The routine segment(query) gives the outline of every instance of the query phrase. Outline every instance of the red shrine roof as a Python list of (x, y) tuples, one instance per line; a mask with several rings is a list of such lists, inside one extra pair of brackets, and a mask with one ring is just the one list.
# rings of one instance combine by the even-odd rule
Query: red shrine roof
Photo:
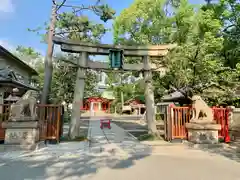
[(136, 105), (143, 104), (142, 102), (136, 99), (131, 99), (127, 101), (126, 100), (124, 104), (132, 105)]
[(110, 102), (111, 100), (105, 98), (94, 96), (92, 97), (88, 97), (83, 100), (86, 102)]

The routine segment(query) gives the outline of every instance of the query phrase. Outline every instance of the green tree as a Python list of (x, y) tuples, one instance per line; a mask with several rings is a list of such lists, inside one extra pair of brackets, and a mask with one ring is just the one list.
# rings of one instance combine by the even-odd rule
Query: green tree
[[(70, 54), (68, 55), (60, 55), (60, 54), (55, 57), (54, 66), (52, 89), (50, 96), (50, 100), (54, 103), (62, 103), (63, 101), (69, 104), (73, 102), (74, 89), (76, 78), (77, 67), (69, 65), (70, 64), (65, 62), (68, 61), (73, 61), (77, 58)], [(97, 84), (97, 73), (94, 71), (92, 71), (88, 70), (86, 75), (87, 79), (86, 77), (85, 83), (84, 96), (86, 97), (98, 95), (98, 93), (96, 89), (95, 88)]]
[(215, 17), (219, 19), (221, 22), (223, 28), (220, 34), (224, 39), (224, 47), (221, 52), (221, 55), (224, 59), (225, 65), (229, 66), (232, 68), (236, 68), (237, 63), (239, 63), (240, 59), (240, 8), (239, 1), (237, 0), (223, 0), (216, 2), (209, 0), (206, 5), (205, 5), (201, 8), (204, 10), (208, 10), (208, 9), (212, 10), (215, 14)]
[[(105, 22), (110, 19), (112, 19), (115, 12), (109, 6), (105, 4), (101, 4), (101, 1), (97, 0), (97, 3), (94, 5), (86, 6), (82, 5), (81, 7), (77, 8), (73, 8), (73, 12), (64, 12), (58, 14), (58, 20), (56, 24), (55, 36), (59, 36), (65, 38), (75, 40), (87, 42), (98, 43), (100, 42), (101, 38), (106, 31), (106, 30), (103, 24), (98, 24), (93, 22), (84, 14), (84, 10), (90, 10), (95, 14), (100, 17), (101, 20)], [(96, 73), (92, 71), (87, 71), (87, 77), (85, 84), (85, 96), (90, 95), (95, 93), (93, 87), (96, 86)], [(79, 126), (75, 117), (72, 117), (70, 123), (70, 129), (69, 134), (72, 139), (78, 136)], [(69, 71), (69, 68), (65, 68), (68, 72), (66, 78), (75, 77), (76, 75), (76, 71)], [(64, 79), (59, 79), (60, 82), (70, 83), (75, 84), (75, 79), (71, 81), (65, 81), (64, 77), (60, 76)], [(67, 96), (72, 98), (72, 93)], [(62, 87), (68, 87), (70, 86), (64, 85)], [(69, 88), (64, 88), (63, 92)], [(72, 57), (70, 54), (67, 58)], [(60, 65), (66, 66), (66, 64), (62, 64)], [(70, 92), (74, 91), (72, 89)], [(60, 73), (63, 74), (65, 73)]]
[[(77, 68), (68, 64), (64, 61), (72, 61), (77, 58), (71, 55), (64, 54), (66, 55), (56, 55), (54, 59), (53, 68), (54, 66), (52, 85), (51, 84), (52, 90), (49, 95), (50, 99), (49, 99), (51, 103), (60, 104), (64, 101), (68, 104), (72, 103), (73, 98), (74, 88), (76, 78), (76, 74)], [(39, 90), (42, 90), (44, 78), (44, 64), (42, 55), (32, 48), (28, 47), (19, 46), (16, 48), (15, 55), (17, 56), (22, 60), (35, 69), (36, 69), (40, 76), (34, 78), (38, 86)], [(97, 76), (96, 72), (91, 71), (87, 71), (87, 76), (85, 88), (85, 97), (97, 95), (97, 91), (95, 89), (97, 82)]]
[(15, 50), (14, 54), (30, 66), (34, 68), (38, 72), (39, 76), (37, 77), (33, 77), (32, 81), (33, 80), (36, 83), (38, 88), (41, 90), (43, 85), (44, 75), (44, 66), (43, 59), (42, 55), (33, 48), (31, 47), (17, 46), (16, 50)]
[(144, 0), (146, 1), (139, 0), (135, 0), (133, 4), (128, 8), (122, 11), (120, 15), (115, 19), (113, 27), (114, 29), (114, 39), (115, 43), (126, 44), (159, 44), (168, 43), (171, 32), (171, 25), (172, 27), (171, 18), (167, 17), (168, 13), (165, 10), (166, 5), (168, 4), (166, 0)]
[[(105, 22), (114, 17), (115, 11), (105, 4), (100, 0), (96, 0), (96, 3), (92, 5), (81, 4), (80, 6), (76, 6), (72, 7), (72, 11), (64, 11), (64, 10), (57, 14), (57, 21), (55, 25), (55, 31), (54, 35), (57, 36), (73, 40), (88, 42), (99, 43), (102, 37), (106, 30), (103, 24), (98, 24), (91, 21), (85, 13), (85, 11), (92, 11), (95, 15), (99, 16), (102, 21)], [(70, 67), (65, 63), (61, 62), (57, 62), (56, 68), (58, 69), (57, 74), (54, 75), (55, 78), (61, 78), (57, 80), (60, 82), (57, 82), (52, 82), (57, 86), (53, 88), (56, 89), (61, 81), (64, 85), (61, 84), (62, 89), (59, 93), (65, 96), (68, 102), (72, 97), (73, 89), (66, 91), (70, 88), (64, 88), (66, 87), (70, 87), (74, 82), (75, 85), (75, 79), (71, 78), (71, 82), (69, 79), (71, 77), (76, 77), (76, 70), (72, 70), (75, 68)], [(94, 88), (90, 87), (96, 85), (94, 79), (96, 74), (91, 71), (87, 71), (87, 78), (85, 83), (87, 92), (87, 94), (85, 90), (85, 95), (92, 94), (89, 92), (94, 92)], [(69, 134), (71, 138), (75, 138), (78, 134), (79, 127), (76, 120), (72, 117), (70, 124), (70, 129)], [(49, 27), (46, 22), (44, 28), (38, 28), (32, 31), (36, 32), (42, 35), (44, 43), (47, 37), (46, 32), (48, 31)], [(58, 67), (62, 67), (67, 72), (62, 72)], [(68, 55), (64, 58), (67, 59), (71, 58), (74, 56)], [(67, 74), (67, 77), (59, 76), (63, 74)], [(55, 98), (57, 93), (51, 96)], [(66, 7), (64, 3), (62, 8)], [(68, 86), (70, 82), (71, 85)], [(59, 98), (56, 99), (59, 101)]]
[[(238, 81), (238, 75), (236, 67), (238, 62), (237, 58), (239, 57), (237, 54), (239, 46), (233, 46), (228, 44), (240, 39), (233, 36), (227, 36), (225, 30), (226, 27), (235, 32), (239, 11), (237, 1), (221, 1), (217, 4), (211, 7), (205, 7), (211, 5), (209, 4), (202, 6), (194, 6), (186, 0), (173, 1), (157, 0), (149, 0), (145, 1), (135, 0), (131, 6), (123, 11), (116, 19), (114, 23), (114, 35), (115, 43), (124, 44), (153, 44), (174, 43), (178, 46), (169, 53), (167, 57), (160, 61), (152, 61), (157, 64), (161, 63), (166, 66), (168, 70), (166, 76), (161, 77), (159, 73), (154, 73), (155, 99), (159, 100), (166, 90), (173, 88), (178, 89), (189, 87), (190, 92), (186, 93), (186, 97), (192, 93), (199, 93), (206, 97), (209, 101), (216, 103), (227, 101), (227, 99), (231, 99)], [(223, 54), (227, 47), (231, 48), (231, 52), (236, 52), (228, 54), (228, 58), (234, 56), (230, 61), (234, 61), (234, 66), (229, 67), (230, 63)], [(229, 27), (226, 25), (228, 21), (233, 23), (235, 28)], [(230, 10), (232, 5), (236, 10)], [(224, 20), (225, 15), (228, 14), (228, 18)], [(229, 9), (232, 13), (226, 13)], [(227, 10), (221, 11), (228, 6)], [(227, 40), (232, 37), (231, 41)]]

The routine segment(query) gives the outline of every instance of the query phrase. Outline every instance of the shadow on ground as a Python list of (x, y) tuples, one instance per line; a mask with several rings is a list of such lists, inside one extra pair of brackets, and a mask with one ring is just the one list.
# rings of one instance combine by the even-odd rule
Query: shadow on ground
[(223, 156), (229, 159), (233, 160), (237, 162), (240, 162), (240, 140), (239, 142), (235, 142), (227, 144), (223, 143), (217, 144), (219, 145), (199, 145), (196, 147), (193, 146), (195, 145), (189, 144), (188, 143), (188, 147), (192, 149), (199, 149), (206, 152), (213, 154), (215, 154)]
[(136, 161), (145, 158), (151, 154), (151, 148), (149, 147), (144, 149), (144, 153), (141, 148), (141, 153), (130, 153), (129, 156), (122, 157), (113, 153), (109, 155), (105, 154), (97, 153), (92, 154), (86, 153), (85, 154), (83, 150), (79, 150), (73, 153), (66, 154), (62, 154), (61, 152), (48, 151), (44, 150), (42, 151), (24, 155), (23, 157), (17, 159), (11, 160), (4, 159), (4, 161), (0, 160), (0, 173), (2, 178), (8, 180), (21, 180), (30, 179), (34, 180), (41, 179), (49, 180), (55, 179), (59, 179), (63, 180), (68, 179), (73, 179), (88, 178), (95, 175), (101, 168), (119, 169), (123, 169), (133, 167)]
[[(141, 123), (141, 120), (113, 120), (114, 123), (125, 130), (126, 131), (130, 133), (137, 138), (148, 133), (148, 128), (146, 123)], [(157, 128), (162, 136), (164, 136), (164, 123), (159, 121), (157, 123)]]
[(113, 120), (114, 123), (125, 130), (126, 131), (130, 133), (137, 138), (142, 135), (146, 134), (148, 132), (147, 128), (147, 124), (142, 124), (141, 125), (140, 120)]
[[(76, 180), (93, 177), (102, 169), (123, 169), (130, 168), (135, 165), (136, 161), (143, 159), (151, 155), (152, 149), (150, 146), (144, 145), (132, 139), (132, 137), (125, 135), (124, 138), (116, 136), (114, 133), (107, 129), (104, 133), (106, 135), (95, 135), (93, 141), (94, 142), (66, 142), (54, 145), (48, 145), (48, 147), (35, 152), (25, 154), (16, 158), (12, 158), (8, 156), (0, 156), (0, 173), (2, 178), (6, 180), (39, 180), (37, 179), (52, 180), (58, 179), (65, 180)], [(81, 125), (87, 127), (82, 129), (82, 133), (86, 134), (89, 126), (88, 121), (86, 121)], [(64, 128), (65, 133), (68, 129), (66, 125)], [(107, 135), (107, 141), (105, 140)]]
[[(80, 121), (80, 125), (79, 136), (82, 137), (87, 137), (89, 125), (89, 120), (82, 120)], [(68, 139), (69, 125), (69, 123), (65, 123), (63, 126), (63, 133), (61, 139), (61, 141), (66, 141), (64, 140)]]

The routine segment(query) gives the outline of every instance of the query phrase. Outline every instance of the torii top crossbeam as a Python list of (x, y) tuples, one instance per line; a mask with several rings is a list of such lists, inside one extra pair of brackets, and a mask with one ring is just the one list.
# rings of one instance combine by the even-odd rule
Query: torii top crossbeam
[(56, 44), (61, 45), (61, 50), (65, 52), (70, 52), (75, 53), (86, 52), (93, 55), (108, 55), (109, 53), (109, 49), (115, 49), (124, 50), (124, 56), (153, 56), (158, 57), (165, 56), (171, 48), (175, 47), (175, 45), (174, 44), (164, 45), (156, 45), (136, 46), (127, 46), (119, 45), (99, 44), (95, 44), (79, 42), (79, 41), (68, 40), (61, 38), (55, 36), (54, 38), (53, 36), (53, 42)]

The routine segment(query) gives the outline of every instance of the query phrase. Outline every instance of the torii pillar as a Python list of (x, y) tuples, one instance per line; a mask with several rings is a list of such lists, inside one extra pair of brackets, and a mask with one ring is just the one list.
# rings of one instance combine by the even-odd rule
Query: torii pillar
[[(84, 106), (83, 105), (84, 93), (86, 73), (86, 69), (80, 68), (78, 67), (75, 85), (74, 93), (72, 110), (71, 121), (70, 125), (69, 136), (73, 136), (71, 138), (77, 137), (79, 133), (80, 119), (81, 116), (80, 107)], [(86, 65), (88, 58), (88, 53), (86, 52), (81, 52), (79, 55), (78, 61), (78, 65), (82, 66), (86, 66)]]
[(119, 51), (119, 50), (124, 52), (124, 57), (143, 57), (143, 63), (131, 64), (124, 63), (122, 68), (117, 71), (136, 71), (140, 72), (144, 71), (145, 90), (146, 110), (146, 115), (148, 126), (149, 133), (156, 133), (157, 131), (155, 123), (155, 112), (154, 95), (152, 81), (152, 71), (161, 71), (164, 67), (159, 64), (157, 65), (150, 62), (150, 57), (162, 57), (166, 55), (170, 49), (176, 45), (166, 45), (144, 46), (128, 46), (118, 45), (98, 44), (94, 44), (62, 39), (63, 38), (54, 37), (53, 40), (55, 44), (61, 45), (61, 50), (65, 52), (74, 53), (80, 53), (81, 57), (78, 62), (66, 61), (79, 68), (78, 70), (75, 88), (74, 97), (72, 120), (72, 124), (70, 128), (70, 134), (76, 137), (78, 131), (74, 128), (79, 128), (80, 118), (80, 108), (83, 102), (85, 70), (82, 69), (89, 69), (105, 71), (114, 70), (109, 67), (109, 63), (101, 62), (95, 62), (88, 59), (88, 55), (109, 55), (109, 51), (112, 50)]

